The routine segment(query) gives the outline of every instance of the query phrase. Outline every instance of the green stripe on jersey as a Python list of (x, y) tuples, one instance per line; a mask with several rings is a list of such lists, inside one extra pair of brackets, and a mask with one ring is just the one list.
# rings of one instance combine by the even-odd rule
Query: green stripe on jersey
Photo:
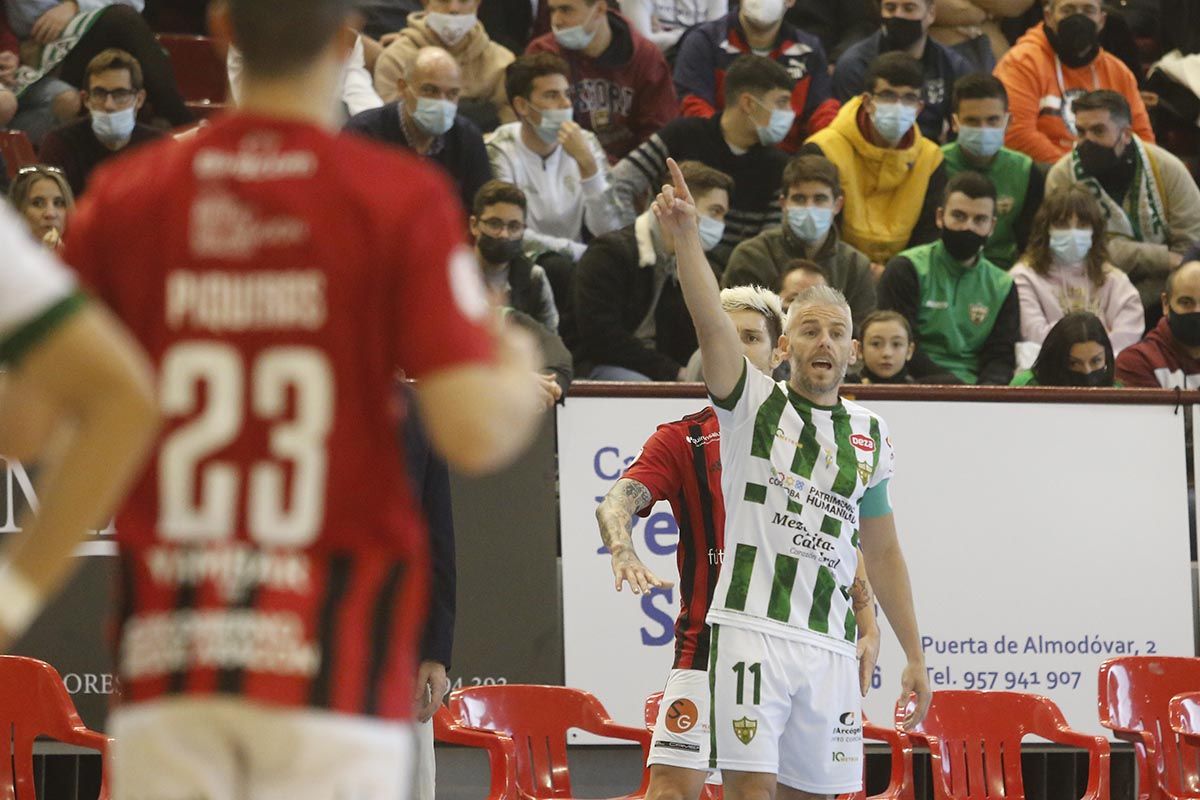
[(750, 482), (747, 482), (744, 494), (744, 500), (749, 503), (764, 504), (767, 492), (767, 487), (763, 485)]
[(738, 543), (736, 547), (733, 570), (730, 583), (725, 602), (726, 607), (733, 610), (744, 611), (746, 603), (755, 560), (757, 552), (757, 547)]
[(81, 292), (76, 292), (56, 302), (0, 340), (0, 364), (9, 364), (14, 366), (49, 334), (86, 304), (88, 298)]
[(818, 573), (814, 590), (808, 626), (812, 631), (829, 634), (829, 616), (833, 592), (836, 588), (836, 582), (832, 572), (826, 567), (822, 565), (818, 569)]
[(836, 518), (826, 515), (821, 525), (820, 529), (822, 533), (829, 535), (835, 538), (840, 538), (841, 528), (841, 521)]
[(844, 629), (845, 633), (845, 639), (850, 642), (856, 642), (857, 636), (857, 630), (856, 615), (852, 607), (847, 610)]
[(790, 617), (791, 609), (791, 597), (798, 566), (798, 559), (785, 554), (779, 554), (776, 558), (771, 592), (769, 597), (767, 613), (768, 618), (787, 623)]
[(719, 637), (719, 625), (714, 623), (711, 627), (710, 644), (709, 678), (710, 700), (710, 756), (709, 765), (710, 769), (717, 769), (717, 740), (716, 703), (711, 700), (715, 697), (715, 686), (717, 670)]
[(849, 414), (843, 406), (839, 405), (832, 413), (832, 419), (837, 452), (838, 473), (831, 487), (831, 492), (849, 499), (856, 489), (858, 476), (856, 452), (850, 440), (852, 433)]
[(811, 478), (820, 450), (813, 423), (811, 409), (805, 405), (798, 403), (792, 403), (793, 407), (797, 412), (803, 423), (803, 427), (801, 431), (791, 467), (791, 471), (796, 475), (807, 479)]
[(874, 417), (870, 417), (869, 437), (874, 441), (875, 447), (873, 455), (873, 464), (872, 475), (878, 468), (883, 444), (878, 419)]
[(752, 440), (751, 455), (760, 458), (769, 459), (776, 432), (779, 427), (779, 423), (787, 403), (786, 394), (777, 385), (771, 394), (763, 403), (757, 412)]
[(787, 500), (787, 509), (788, 513), (794, 514), (798, 515), (802, 513), (804, 508), (803, 504), (797, 502), (789, 496)]

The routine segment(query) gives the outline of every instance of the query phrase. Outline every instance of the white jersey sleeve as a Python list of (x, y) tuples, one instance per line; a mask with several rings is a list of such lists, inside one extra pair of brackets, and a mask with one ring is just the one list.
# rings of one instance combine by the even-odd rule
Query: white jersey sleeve
[(75, 294), (76, 284), (70, 272), (50, 253), (32, 240), (21, 220), (8, 208), (0, 212), (0, 251), (5, 254), (0, 263), (0, 364), (20, 354), (16, 351), (24, 349), (20, 344), (29, 338), (30, 327), (38, 325), (46, 314)]
[(762, 404), (777, 388), (777, 383), (753, 365), (747, 357), (743, 356), (743, 370), (741, 378), (728, 398), (711, 398), (722, 430), (734, 431), (744, 425), (753, 423)]

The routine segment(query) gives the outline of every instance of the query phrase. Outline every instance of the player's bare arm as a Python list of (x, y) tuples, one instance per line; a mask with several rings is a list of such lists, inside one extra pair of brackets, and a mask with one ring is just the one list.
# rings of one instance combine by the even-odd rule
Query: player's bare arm
[(865, 562), (860, 548), (858, 552), (858, 560), (855, 577), (849, 590), (858, 630), (857, 653), (861, 694), (865, 697), (869, 691), (871, 680), (878, 657), (880, 645), (880, 633), (875, 614), (874, 595), (867, 577)]
[(672, 234), (676, 243), (676, 259), (680, 285), (698, 337), (705, 383), (713, 396), (720, 399), (728, 398), (737, 386), (744, 369), (744, 353), (736, 326), (721, 306), (719, 286), (707, 259), (699, 237), (696, 206), (676, 161), (670, 158), (666, 161), (674, 183), (663, 186), (653, 205), (654, 214), (660, 225)]
[(6, 647), (33, 617), (42, 599), (52, 596), (69, 576), (75, 564), (71, 554), (89, 529), (105, 524), (129, 486), (142, 463), (157, 429), (158, 419), (150, 369), (140, 349), (107, 312), (94, 305), (79, 310), (44, 339), (8, 374), (4, 393), (0, 400), (0, 417), (38, 421), (43, 434), (23, 441), (9, 429), (0, 440), (0, 452), (12, 452), (11, 445), (28, 457), (54, 452), (44, 467), (37, 491), (41, 513), (21, 524), (22, 532), (9, 539), (0, 555), (4, 570), (0, 579), (0, 595), (15, 591), (20, 608), (9, 605), (0, 619), (0, 647)]
[(902, 673), (900, 701), (907, 701), (911, 693), (916, 695), (915, 709), (904, 719), (904, 728), (910, 730), (922, 721), (929, 707), (931, 696), (912, 595), (908, 570), (899, 543), (893, 514), (889, 513), (881, 516), (861, 518), (860, 541), (868, 575), (873, 576), (873, 585), (879, 602), (906, 655), (907, 663)]
[(633, 594), (647, 593), (651, 588), (670, 588), (674, 584), (660, 578), (644, 564), (636, 554), (631, 535), (634, 515), (652, 503), (652, 497), (648, 489), (641, 482), (628, 478), (622, 478), (615, 483), (597, 508), (596, 515), (602, 540), (610, 552), (616, 590), (621, 592), (623, 583), (628, 582)]
[(450, 465), (465, 474), (484, 474), (501, 468), (516, 458), (531, 441), (541, 420), (544, 407), (539, 374), (541, 359), (537, 344), (529, 333), (514, 326), (502, 326), (497, 329), (497, 360), (491, 364), (476, 364), (442, 370), (424, 377), (416, 383), (415, 391), (424, 424), (434, 446)]

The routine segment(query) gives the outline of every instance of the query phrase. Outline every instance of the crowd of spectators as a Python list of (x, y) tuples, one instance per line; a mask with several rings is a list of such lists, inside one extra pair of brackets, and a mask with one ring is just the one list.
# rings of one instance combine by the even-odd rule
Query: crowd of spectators
[[(1097, 0), (523, 0), (368, 0), (346, 62), (342, 93), (347, 131), (412, 151), (439, 164), (462, 196), (464, 219), (488, 287), (556, 353), (547, 375), (547, 397), (561, 398), (567, 374), (593, 379), (675, 381), (696, 378), (696, 338), (675, 276), (674, 244), (646, 210), (672, 158), (681, 164), (699, 206), (702, 241), (722, 287), (764, 286), (788, 302), (809, 285), (830, 284), (848, 297), (863, 356), (850, 379), (871, 383), (1059, 384), (1194, 387), (1200, 383), (1200, 195), (1196, 180), (1200, 87), (1187, 84), (1187, 58), (1200, 58), (1200, 37), (1168, 37), (1173, 49), (1147, 72), (1132, 41), (1155, 15), (1120, 15)], [(26, 132), (42, 161), (15, 174), (8, 195), (36, 238), (55, 248), (70, 234), (70, 212), (97, 164), (194, 122), (140, 0), (3, 0), (0, 24), (0, 124)], [(232, 104), (240, 95), (240, 54), (224, 49)], [(1164, 127), (1182, 120), (1184, 146), (1163, 145)]]

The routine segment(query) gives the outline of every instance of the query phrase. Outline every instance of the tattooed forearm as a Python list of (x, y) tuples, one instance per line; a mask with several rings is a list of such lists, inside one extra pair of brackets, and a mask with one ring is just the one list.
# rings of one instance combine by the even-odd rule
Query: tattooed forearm
[(850, 588), (850, 592), (854, 611), (857, 613), (861, 611), (872, 604), (873, 600), (872, 591), (869, 584), (865, 578), (856, 576)]
[(598, 507), (596, 513), (602, 539), (607, 548), (614, 553), (622, 547), (632, 547), (631, 531), (633, 524), (633, 515), (651, 503), (652, 499), (648, 489), (638, 481), (623, 478), (616, 483)]

